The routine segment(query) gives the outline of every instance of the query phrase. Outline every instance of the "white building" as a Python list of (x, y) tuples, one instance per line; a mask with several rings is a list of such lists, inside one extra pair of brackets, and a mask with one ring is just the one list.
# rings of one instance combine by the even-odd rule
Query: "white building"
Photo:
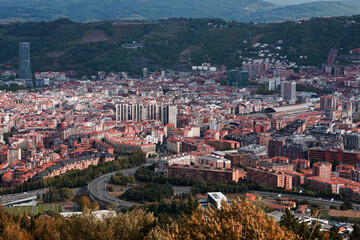
[(132, 104), (122, 103), (116, 105), (116, 121), (123, 121), (134, 120), (138, 121), (149, 120), (159, 120), (165, 125), (171, 123), (177, 126), (177, 117), (178, 111), (176, 105), (169, 105), (147, 104)]

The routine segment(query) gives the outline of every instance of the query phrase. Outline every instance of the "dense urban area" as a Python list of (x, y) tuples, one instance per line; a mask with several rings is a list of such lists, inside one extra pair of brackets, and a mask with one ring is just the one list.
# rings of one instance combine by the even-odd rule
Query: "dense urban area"
[[(344, 30), (334, 41), (338, 41), (327, 53), (325, 59), (313, 61), (314, 55), (290, 55), (283, 49), (297, 50), (286, 45), (286, 39), (280, 38), (266, 42), (257, 36), (241, 42), (246, 50), (235, 52), (229, 65), (205, 62), (194, 64), (191, 48), (180, 52), (178, 58), (185, 70), (171, 70), (164, 67), (142, 67), (140, 72), (94, 69), (88, 74), (83, 70), (65, 68), (61, 71), (32, 71), (33, 60), (30, 42), (16, 42), (18, 53), (18, 63), (14, 65), (8, 62), (0, 65), (0, 158), (1, 194), (0, 228), (5, 239), (53, 239), (57, 235), (65, 239), (126, 239), (359, 239), (360, 193), (360, 44), (348, 50), (338, 47), (346, 30), (358, 24), (354, 19), (343, 22)], [(132, 53), (146, 48), (146, 44), (134, 41), (120, 45), (121, 51)], [(227, 28), (228, 24), (218, 25), (209, 20), (206, 29)], [(221, 223), (222, 229), (214, 235), (209, 230)], [(95, 35), (87, 42), (101, 42), (107, 39), (95, 39)], [(224, 227), (230, 224), (241, 230), (235, 231)], [(248, 229), (247, 221), (252, 221), (252, 229)], [(324, 61), (320, 66), (310, 63)], [(304, 24), (299, 21), (290, 24), (299, 25)], [(128, 223), (131, 218), (136, 224)], [(227, 213), (227, 220), (221, 217)]]

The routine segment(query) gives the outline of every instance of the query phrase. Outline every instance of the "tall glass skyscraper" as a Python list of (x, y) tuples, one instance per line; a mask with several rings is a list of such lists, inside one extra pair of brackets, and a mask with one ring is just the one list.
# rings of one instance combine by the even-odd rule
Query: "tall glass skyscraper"
[(249, 72), (245, 71), (237, 70), (230, 70), (228, 71), (227, 72), (227, 86), (240, 87), (247, 87), (249, 83)]
[(31, 74), (30, 55), (30, 43), (28, 42), (20, 42), (19, 45), (19, 79), (26, 80), (31, 80)]

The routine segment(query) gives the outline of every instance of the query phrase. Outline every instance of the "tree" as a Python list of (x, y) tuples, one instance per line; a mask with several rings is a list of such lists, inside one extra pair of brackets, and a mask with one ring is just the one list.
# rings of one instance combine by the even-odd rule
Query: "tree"
[(313, 222), (310, 227), (310, 231), (311, 233), (309, 238), (306, 239), (319, 240), (325, 240), (325, 236), (324, 235), (321, 231), (321, 227), (320, 224), (316, 221), (317, 222)]
[(21, 228), (19, 224), (16, 223), (10, 219), (6, 219), (6, 221), (2, 223), (3, 227), (1, 231), (0, 232), (0, 239), (19, 239), (28, 240), (33, 239), (31, 235), (22, 228)]
[(157, 220), (157, 225), (163, 228), (164, 228), (171, 225), (173, 221), (169, 215), (165, 213), (160, 213)]
[(84, 211), (88, 209), (88, 210), (91, 209), (91, 203), (89, 198), (85, 196), (82, 196), (80, 199), (79, 204), (82, 211)]
[(313, 164), (322, 160), (318, 158), (313, 158), (311, 159), (310, 160), (310, 166), (312, 169)]
[(5, 132), (7, 133), (3, 133), (3, 137), (6, 144), (9, 144), (9, 138), (12, 137), (12, 133), (10, 132)]
[(336, 171), (336, 166), (340, 165), (340, 164), (339, 160), (335, 159), (337, 160), (332, 161), (332, 171)]
[(320, 224), (317, 223), (319, 222), (314, 222), (310, 227), (304, 222), (300, 223), (296, 220), (294, 216), (290, 211), (290, 210), (286, 209), (285, 213), (282, 217), (280, 222), (280, 225), (285, 227), (296, 234), (303, 237), (303, 239), (310, 239), (312, 240), (319, 239), (317, 240), (324, 239), (324, 236), (320, 230)]
[(150, 233), (150, 239), (155, 239), (152, 235), (156, 235), (157, 239), (169, 239), (169, 235), (173, 239), (211, 239), (215, 240), (230, 239), (300, 239), (300, 237), (280, 226), (274, 220), (269, 218), (264, 212), (253, 204), (245, 200), (238, 199), (230, 206), (224, 201), (221, 209), (211, 209), (205, 210), (200, 206), (189, 216), (184, 215), (177, 219), (175, 223), (168, 227), (167, 231), (163, 231), (158, 227)]
[(48, 191), (43, 194), (43, 201), (48, 203), (62, 201), (70, 199), (74, 196), (74, 191), (69, 188), (62, 188), (58, 189), (54, 188), (50, 188)]
[(107, 191), (111, 192), (115, 191), (114, 190), (113, 186), (109, 185), (111, 186), (107, 186)]
[(74, 193), (72, 189), (68, 188), (61, 188), (60, 191), (60, 196), (64, 199), (71, 199), (74, 195)]
[(126, 176), (121, 172), (119, 172), (115, 175), (111, 176), (110, 182), (113, 184), (119, 185), (123, 185), (129, 183), (134, 183), (135, 181), (135, 177), (133, 176)]
[(335, 226), (332, 226), (329, 232), (329, 236), (330, 240), (341, 240), (342, 238), (340, 234), (339, 233), (339, 229), (338, 227), (334, 225)]
[(350, 240), (360, 240), (360, 227), (357, 223), (356, 221), (353, 226), (353, 230), (351, 234), (350, 235)]
[(288, 230), (294, 231), (292, 232), (297, 233), (299, 230), (299, 223), (295, 218), (293, 214), (291, 213), (289, 209), (286, 209), (285, 212), (281, 218), (280, 222), (279, 222), (281, 226), (285, 226)]
[(100, 208), (100, 206), (98, 202), (97, 201), (93, 201), (92, 203), (91, 201), (91, 210), (96, 211), (98, 211)]
[(142, 185), (136, 186), (138, 187), (128, 189), (120, 198), (122, 198), (126, 197), (126, 199), (137, 201), (149, 201), (151, 202), (160, 201), (165, 198), (170, 198), (174, 193), (172, 186), (169, 184), (161, 185), (163, 184), (153, 183), (143, 183)]
[[(149, 213), (143, 209), (137, 208), (125, 213), (110, 214), (100, 219), (89, 212), (65, 218), (58, 214), (51, 216), (32, 216), (30, 220), (28, 217), (11, 217), (1, 210), (0, 213), (0, 239), (23, 239), (27, 240), (42, 239), (62, 239), (67, 240), (100, 239), (109, 240), (122, 239), (126, 240), (139, 239), (172, 239), (176, 240), (189, 239), (210, 239), (214, 240), (231, 239), (238, 239), (242, 240), (253, 239), (300, 239), (300, 237), (280, 225), (270, 218), (260, 209), (253, 204), (245, 200), (236, 199), (230, 207), (225, 201), (220, 209), (212, 209), (204, 210), (200, 205), (188, 215), (182, 215), (174, 220), (165, 214), (159, 214), (159, 218), (155, 218), (153, 213)], [(82, 203), (89, 203), (90, 199), (82, 198)]]
[(347, 198), (340, 207), (341, 210), (346, 210), (353, 209), (353, 205)]

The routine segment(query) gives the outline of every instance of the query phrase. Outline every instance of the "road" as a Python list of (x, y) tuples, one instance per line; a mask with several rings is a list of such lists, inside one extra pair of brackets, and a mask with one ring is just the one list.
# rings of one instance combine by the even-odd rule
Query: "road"
[[(106, 190), (106, 184), (108, 184), (112, 175), (114, 175), (118, 172), (123, 172), (123, 174), (129, 176), (134, 175), (136, 171), (139, 167), (134, 167), (136, 168), (126, 169), (106, 174), (92, 181), (87, 187), (89, 191), (91, 197), (96, 200), (103, 204), (117, 204), (121, 206), (131, 207), (137, 203), (128, 202), (115, 198), (109, 194)], [(33, 191), (29, 191), (21, 193), (2, 195), (1, 198), (1, 203), (7, 203), (22, 199), (31, 197), (39, 195), (42, 196), (42, 194), (46, 192), (46, 188)], [(83, 193), (87, 190), (83, 188), (73, 188), (74, 195), (78, 195)]]
[(117, 174), (115, 173), (121, 172), (126, 176), (133, 176), (137, 170), (140, 166), (137, 167), (131, 168), (113, 172), (106, 174), (105, 174), (89, 183), (88, 188), (89, 194), (92, 199), (97, 201), (101, 204), (103, 205), (114, 204), (124, 207), (131, 207), (137, 204), (138, 203), (129, 202), (121, 200), (110, 195), (106, 189), (106, 185), (109, 183), (111, 176)]
[(20, 193), (12, 194), (2, 195), (1, 198), (1, 203), (7, 203), (15, 201), (22, 199), (28, 198), (32, 197), (37, 196), (38, 192), (42, 197), (42, 194), (46, 192), (46, 190), (44, 189), (40, 189), (35, 191), (31, 191)]
[[(33, 197), (38, 195), (39, 194), (42, 198), (42, 194), (46, 192), (47, 190), (47, 188), (42, 188), (44, 189), (40, 189), (32, 191), (25, 191), (21, 193), (10, 194), (4, 195), (1, 196), (1, 203), (7, 203), (15, 201), (22, 199)], [(73, 192), (74, 190), (74, 195), (78, 195), (83, 193), (85, 192), (83, 188), (72, 188)]]
[[(343, 204), (343, 201), (337, 200), (332, 201), (329, 199), (308, 196), (302, 195), (287, 194), (281, 193), (281, 197), (287, 197), (291, 199), (304, 200), (309, 201), (307, 202), (313, 203), (320, 204), (328, 208), (332, 205), (339, 207), (340, 206)], [(264, 197), (275, 198), (277, 198), (279, 194), (279, 193), (266, 192), (258, 191), (250, 191), (255, 194), (259, 194)], [(355, 204), (354, 202), (353, 206), (357, 209), (359, 209), (360, 208), (360, 204)]]

